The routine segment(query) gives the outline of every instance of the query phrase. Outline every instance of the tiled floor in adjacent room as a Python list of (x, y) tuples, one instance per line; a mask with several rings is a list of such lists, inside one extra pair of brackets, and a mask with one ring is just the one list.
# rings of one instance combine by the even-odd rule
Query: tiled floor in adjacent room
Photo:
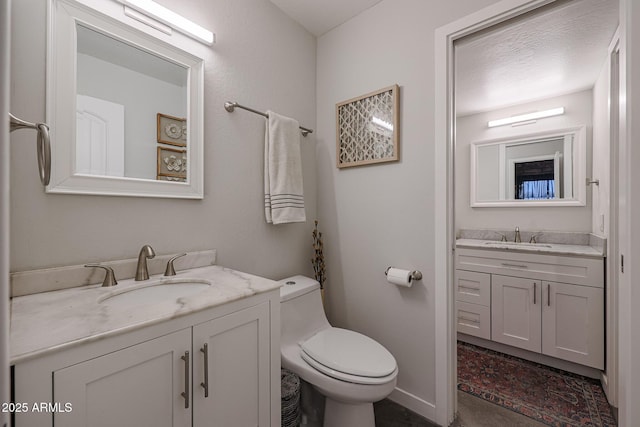
[[(457, 427), (544, 427), (545, 425), (522, 415), (496, 405), (463, 392), (458, 391), (458, 417), (452, 426)], [(386, 399), (375, 404), (376, 427), (436, 427), (436, 425), (407, 409), (389, 400)]]

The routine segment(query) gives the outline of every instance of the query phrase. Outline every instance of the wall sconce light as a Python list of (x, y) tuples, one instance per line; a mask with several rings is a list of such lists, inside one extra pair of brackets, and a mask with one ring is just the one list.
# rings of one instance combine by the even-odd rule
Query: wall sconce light
[(565, 110), (563, 106), (558, 108), (551, 109), (520, 115), (514, 116), (506, 118), (494, 120), (488, 122), (488, 128), (523, 122), (530, 121), (534, 121), (538, 119), (550, 117), (564, 114)]
[(129, 7), (178, 31), (203, 43), (210, 46), (215, 42), (215, 35), (210, 31), (189, 20), (165, 7), (151, 0), (120, 0), (124, 3), (125, 7)]

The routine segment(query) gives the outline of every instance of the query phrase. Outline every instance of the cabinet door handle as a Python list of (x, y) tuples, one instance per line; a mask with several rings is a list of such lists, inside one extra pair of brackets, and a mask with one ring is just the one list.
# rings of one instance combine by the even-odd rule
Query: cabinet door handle
[(550, 284), (547, 284), (548, 303), (548, 307), (549, 306), (551, 305), (550, 290)]
[(189, 351), (185, 351), (185, 355), (180, 357), (185, 363), (185, 391), (180, 394), (185, 400), (185, 408), (188, 409), (189, 407), (189, 402), (190, 398), (189, 394), (190, 386), (189, 388), (190, 366), (190, 362)]
[(463, 316), (458, 316), (458, 320), (460, 320), (472, 322), (478, 324), (480, 323), (480, 321), (475, 319), (473, 319)]
[(534, 306), (536, 303), (537, 288), (537, 284), (538, 283), (534, 282), (534, 286), (533, 301)]
[(523, 264), (516, 264), (506, 263), (502, 263), (502, 266), (506, 267), (519, 268), (528, 268), (528, 266)]
[(206, 342), (200, 350), (200, 352), (202, 352), (204, 356), (204, 382), (199, 383), (204, 389), (204, 397), (207, 398), (209, 394), (209, 383), (208, 360), (208, 345)]

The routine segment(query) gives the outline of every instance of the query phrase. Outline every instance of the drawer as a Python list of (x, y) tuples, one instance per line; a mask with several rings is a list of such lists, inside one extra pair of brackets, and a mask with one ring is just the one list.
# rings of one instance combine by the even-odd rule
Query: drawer
[(463, 333), (485, 339), (491, 339), (491, 323), (490, 307), (481, 305), (462, 302), (458, 301), (456, 304), (456, 312), (457, 332)]
[(461, 270), (465, 270), (538, 280), (543, 280), (595, 287), (604, 287), (604, 261), (600, 258), (591, 258), (554, 255), (545, 255), (530, 253), (521, 253), (504, 251), (458, 248), (456, 252), (455, 268)]
[(456, 301), (478, 304), (486, 306), (490, 306), (491, 296), (491, 275), (487, 273), (483, 273), (461, 270), (457, 270), (455, 282), (456, 284)]

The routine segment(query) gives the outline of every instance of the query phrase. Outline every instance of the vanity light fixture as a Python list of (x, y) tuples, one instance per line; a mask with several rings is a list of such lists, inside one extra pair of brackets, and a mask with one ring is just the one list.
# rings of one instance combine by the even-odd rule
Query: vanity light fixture
[(213, 33), (165, 7), (151, 0), (121, 0), (125, 5), (162, 23), (184, 34), (210, 46), (215, 42), (215, 37)]
[(501, 119), (493, 120), (488, 122), (488, 126), (489, 128), (517, 123), (555, 116), (564, 114), (565, 110), (563, 106), (556, 108), (520, 115), (510, 117)]

